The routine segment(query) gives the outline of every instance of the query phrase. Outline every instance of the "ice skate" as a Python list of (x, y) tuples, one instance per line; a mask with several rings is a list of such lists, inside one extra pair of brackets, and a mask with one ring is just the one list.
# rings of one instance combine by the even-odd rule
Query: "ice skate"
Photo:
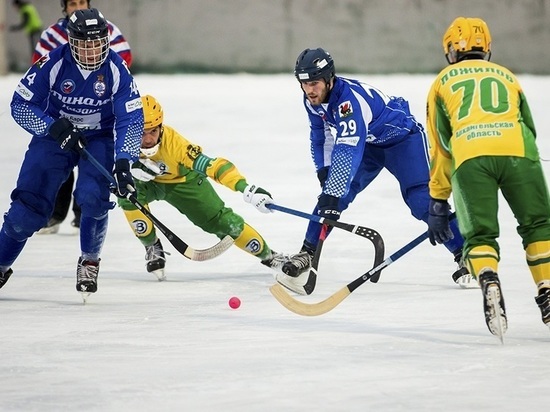
[(311, 268), (311, 260), (310, 256), (306, 251), (291, 255), (284, 255), (280, 253), (272, 252), (272, 256), (270, 258), (263, 260), (260, 262), (276, 271), (292, 277), (297, 277)]
[(455, 257), (455, 261), (458, 265), (458, 269), (452, 274), (452, 280), (462, 288), (467, 289), (480, 288), (476, 278), (472, 275), (471, 275), (466, 267), (462, 258), (462, 253)]
[(296, 277), (289, 276), (283, 273), (276, 273), (275, 278), (277, 282), (289, 290), (297, 294), (302, 295), (308, 295), (307, 291), (304, 288), (309, 278), (309, 271), (305, 272)]
[(5, 272), (0, 272), (0, 289), (5, 285), (10, 277), (13, 273), (12, 269), (10, 268)]
[(500, 286), (500, 282), (496, 273), (489, 269), (484, 269), (479, 276), (479, 280), (482, 291), (485, 320), (488, 328), (492, 334), (498, 337), (503, 344), (503, 336), (507, 329), (507, 320), (504, 301)]
[(542, 322), (550, 328), (550, 288), (540, 288), (539, 291), (538, 296), (535, 297), (535, 300), (541, 312)]
[(279, 253), (272, 251), (270, 257), (265, 259), (261, 261), (262, 264), (269, 267), (275, 271), (278, 272), (282, 272), (282, 268), (288, 259), (288, 257), (280, 253)]
[(95, 293), (97, 290), (97, 280), (99, 269), (99, 261), (84, 260), (81, 256), (78, 262), (77, 271), (77, 275), (76, 290), (81, 293), (84, 303), (86, 303), (87, 299), (91, 293)]
[(299, 252), (299, 253), (288, 256), (288, 260), (283, 264), (282, 271), (285, 274), (292, 277), (298, 277), (304, 273), (309, 271), (311, 267), (311, 257), (309, 253), (305, 252)]
[(146, 246), (146, 254), (145, 256), (147, 272), (154, 274), (157, 277), (158, 281), (164, 281), (166, 278), (164, 271), (165, 265), (166, 260), (165, 255), (169, 255), (169, 253), (164, 251), (161, 242), (158, 238), (153, 245)]
[(36, 232), (39, 235), (51, 234), (55, 234), (58, 233), (60, 226), (62, 222), (54, 218), (52, 218), (48, 221), (47, 225)]
[[(305, 252), (301, 252), (293, 255), (285, 255), (280, 253), (272, 252), (272, 256), (269, 258), (262, 261), (261, 263), (273, 269), (276, 273), (275, 278), (277, 282), (291, 291), (297, 294), (303, 295), (307, 294), (304, 288), (309, 276), (309, 270), (311, 266), (309, 253)], [(298, 273), (294, 276), (285, 273), (285, 270), (289, 271), (293, 273)], [(301, 269), (300, 273), (297, 272)]]

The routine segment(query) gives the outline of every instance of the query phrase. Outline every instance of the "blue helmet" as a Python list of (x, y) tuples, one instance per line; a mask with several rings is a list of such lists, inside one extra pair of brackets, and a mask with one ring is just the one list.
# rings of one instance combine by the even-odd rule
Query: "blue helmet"
[(299, 82), (307, 82), (322, 79), (328, 84), (335, 74), (334, 60), (328, 52), (321, 48), (313, 49), (308, 48), (301, 52), (296, 61), (294, 72), (295, 76)]
[(82, 10), (77, 10), (69, 17), (69, 21), (67, 26), (68, 40), (73, 57), (82, 69), (93, 71), (98, 69), (103, 63), (106, 60), (110, 45), (108, 26), (107, 22), (103, 15), (96, 9), (84, 9)]

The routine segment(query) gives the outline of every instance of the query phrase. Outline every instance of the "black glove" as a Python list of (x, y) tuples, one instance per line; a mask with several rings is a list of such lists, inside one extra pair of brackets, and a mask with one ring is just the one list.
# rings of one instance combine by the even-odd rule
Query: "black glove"
[(320, 168), (317, 172), (317, 176), (320, 183), (321, 187), (324, 187), (324, 185), (328, 177), (329, 170), (329, 166), (328, 166)]
[(120, 159), (115, 162), (114, 172), (113, 172), (116, 183), (116, 187), (114, 189), (114, 194), (119, 197), (125, 198), (131, 193), (135, 193), (135, 185), (130, 169), (130, 165), (128, 159)]
[[(74, 125), (67, 119), (62, 117), (51, 124), (48, 132), (57, 142), (63, 151), (69, 151), (73, 149), (77, 150), (84, 146), (85, 142), (84, 136), (82, 132), (74, 127)], [(80, 146), (78, 144), (80, 140), (82, 142)]]
[(435, 199), (431, 198), (429, 206), (428, 231), (430, 243), (435, 246), (438, 243), (444, 243), (454, 238), (453, 233), (450, 228), (449, 221), (450, 204), (444, 200)]
[(339, 198), (326, 194), (321, 194), (318, 199), (317, 207), (320, 217), (333, 220), (335, 221), (339, 219), (341, 214), (340, 210), (338, 206)]

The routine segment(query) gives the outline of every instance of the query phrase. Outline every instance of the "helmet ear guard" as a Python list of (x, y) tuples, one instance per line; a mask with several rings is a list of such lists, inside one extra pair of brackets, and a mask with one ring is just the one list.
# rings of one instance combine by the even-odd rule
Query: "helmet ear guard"
[(321, 48), (313, 49), (307, 48), (298, 57), (295, 64), (294, 75), (300, 83), (323, 79), (327, 84), (335, 77), (335, 69), (333, 57), (328, 52)]
[(447, 60), (451, 65), (464, 59), (471, 58), (489, 60), (491, 56), (491, 37), (489, 29), (485, 21), (479, 18), (470, 18), (458, 17), (452, 23), (446, 31), (443, 37), (443, 49)]
[(163, 132), (163, 128), (162, 124), (164, 119), (162, 107), (156, 98), (150, 95), (141, 96), (144, 118), (144, 129), (152, 129), (157, 127), (161, 127), (159, 139), (156, 145), (150, 148), (140, 148), (141, 153), (147, 157), (152, 157), (158, 152)]

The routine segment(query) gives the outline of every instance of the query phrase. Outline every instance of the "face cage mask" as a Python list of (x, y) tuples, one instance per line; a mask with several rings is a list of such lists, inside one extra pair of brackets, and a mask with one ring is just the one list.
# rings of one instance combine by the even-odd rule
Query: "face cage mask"
[[(94, 40), (86, 40), (76, 39), (69, 36), (69, 42), (72, 55), (80, 67), (85, 70), (94, 71), (98, 69), (104, 62), (106, 60), (109, 49), (109, 39), (107, 36)], [(98, 43), (96, 47), (91, 46)], [(91, 47), (84, 47), (84, 45), (90, 46)]]

